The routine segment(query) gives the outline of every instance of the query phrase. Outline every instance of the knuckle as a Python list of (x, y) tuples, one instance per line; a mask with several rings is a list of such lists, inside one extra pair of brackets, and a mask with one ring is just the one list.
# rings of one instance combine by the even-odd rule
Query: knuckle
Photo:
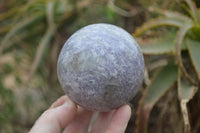
[(51, 120), (53, 116), (53, 110), (49, 109), (45, 111), (42, 115), (42, 117), (46, 119), (47, 120)]

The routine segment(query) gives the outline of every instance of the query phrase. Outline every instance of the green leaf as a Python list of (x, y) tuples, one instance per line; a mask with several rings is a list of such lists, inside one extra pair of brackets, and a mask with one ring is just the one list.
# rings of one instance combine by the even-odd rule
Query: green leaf
[(187, 35), (188, 35), (189, 38), (193, 40), (197, 40), (200, 41), (200, 26), (195, 25), (195, 26), (192, 27), (190, 31), (189, 31)]
[(33, 63), (29, 74), (28, 77), (22, 86), (23, 90), (24, 89), (28, 86), (28, 84), (30, 81), (37, 68), (38, 67), (41, 60), (44, 54), (44, 52), (47, 46), (49, 45), (52, 38), (57, 28), (56, 24), (54, 22), (54, 18), (53, 14), (54, 10), (53, 8), (54, 4), (53, 2), (49, 2), (47, 5), (46, 14), (47, 12), (47, 19), (49, 26), (47, 27), (49, 27), (46, 31), (46, 33), (45, 33), (40, 41), (38, 46), (37, 49)]
[(158, 13), (165, 16), (169, 18), (177, 19), (181, 21), (186, 21), (184, 22), (188, 21), (192, 21), (189, 17), (181, 13), (174, 11), (165, 10), (155, 7), (150, 7), (150, 11)]
[(6, 48), (10, 46), (8, 45), (10, 40), (13, 36), (17, 34), (17, 32), (21, 31), (21, 30), (37, 21), (43, 18), (43, 14), (35, 14), (28, 18), (26, 18), (23, 20), (22, 20), (18, 23), (13, 25), (13, 27), (6, 35), (3, 39), (0, 46), (0, 56), (3, 51), (5, 46)]
[(181, 71), (179, 69), (178, 82), (178, 87), (179, 99), (180, 101), (183, 100), (187, 102), (188, 101), (193, 97), (197, 89), (197, 86), (195, 86), (189, 82), (181, 75)]
[(34, 60), (32, 64), (31, 69), (29, 73), (28, 77), (24, 83), (23, 82), (22, 88), (25, 89), (28, 85), (33, 75), (38, 67), (41, 60), (44, 54), (44, 51), (47, 47), (49, 43), (50, 45), (50, 40), (51, 40), (53, 35), (55, 32), (56, 28), (55, 27), (53, 28), (48, 28), (46, 32), (41, 39), (37, 48), (37, 49)]
[(143, 96), (140, 102), (137, 113), (138, 113), (137, 121), (137, 125), (140, 127), (137, 127), (137, 132), (140, 133), (145, 133), (147, 129), (147, 126), (150, 113), (152, 109), (155, 104), (166, 92), (176, 81), (178, 76), (178, 72), (177, 67), (176, 65), (168, 65), (164, 67), (163, 67), (156, 75), (152, 81), (152, 83), (147, 87), (147, 91), (146, 92)]
[(129, 12), (119, 7), (115, 4), (115, 0), (112, 0), (108, 1), (108, 7), (112, 10), (121, 15), (127, 17), (131, 17), (135, 15), (131, 12)]
[(195, 3), (190, 0), (185, 0), (189, 7), (191, 9), (189, 10), (191, 15), (195, 22), (195, 23), (199, 25), (200, 23), (200, 16), (198, 10), (198, 9), (195, 4)]
[(50, 29), (51, 28), (53, 27), (53, 29), (56, 25), (54, 19), (54, 7), (55, 3), (54, 2), (50, 2), (46, 5), (46, 7), (47, 5), (46, 10), (47, 21)]
[(132, 35), (135, 37), (137, 37), (149, 30), (153, 28), (156, 28), (162, 26), (168, 26), (180, 28), (181, 27), (184, 25), (184, 21), (181, 21), (177, 19), (164, 17), (161, 17), (154, 19), (143, 24), (144, 25), (136, 29), (135, 33)]
[(14, 7), (9, 10), (7, 10), (7, 11), (0, 14), (0, 21), (2, 21), (6, 19), (14, 14), (18, 13), (19, 12), (19, 8), (21, 8), (21, 6), (19, 7)]
[(197, 86), (192, 85), (191, 83), (187, 81), (184, 77), (183, 78), (179, 69), (178, 82), (178, 88), (179, 100), (181, 101), (183, 100), (187, 102), (193, 97), (197, 89)]
[(200, 42), (198, 41), (193, 40), (189, 39), (188, 38), (187, 43), (189, 52), (192, 62), (193, 65), (197, 74), (199, 81), (200, 79), (200, 53), (199, 55), (200, 51)]
[(196, 89), (197, 91), (197, 87), (188, 83), (187, 80), (183, 79), (180, 79), (179, 84), (179, 98), (184, 100), (188, 100), (187, 101), (191, 99), (193, 96)]
[[(139, 43), (143, 53), (148, 55), (152, 55), (169, 54), (174, 54), (175, 50), (174, 47), (175, 49), (175, 42), (174, 44), (175, 39), (175, 35), (173, 34), (168, 34), (166, 35), (165, 35), (161, 37), (155, 39), (149, 38), (151, 39), (146, 39), (138, 40), (138, 44)], [(186, 43), (187, 42), (183, 41), (182, 50), (188, 49), (187, 48)]]
[(144, 104), (151, 104), (151, 105), (155, 104), (155, 103), (166, 91), (166, 90), (170, 88), (177, 79), (178, 72), (177, 70), (177, 66), (173, 65), (168, 65), (163, 68), (152, 82), (153, 83), (149, 86), (147, 94), (144, 99)]
[(195, 80), (188, 74), (182, 62), (181, 49), (183, 40), (185, 39), (185, 36), (190, 29), (192, 28), (193, 24), (194, 23), (187, 22), (189, 23), (184, 23), (186, 24), (182, 26), (184, 27), (181, 27), (177, 33), (177, 35), (175, 41), (175, 55), (177, 63), (182, 72), (184, 77), (193, 84), (197, 84)]
[(192, 99), (197, 90), (197, 86), (192, 85), (191, 83), (182, 76), (181, 71), (182, 70), (179, 70), (178, 81), (178, 94), (181, 107), (182, 114), (184, 122), (184, 125), (185, 131), (189, 131), (188, 132), (192, 129), (190, 129), (190, 125), (188, 112), (187, 105), (188, 101)]

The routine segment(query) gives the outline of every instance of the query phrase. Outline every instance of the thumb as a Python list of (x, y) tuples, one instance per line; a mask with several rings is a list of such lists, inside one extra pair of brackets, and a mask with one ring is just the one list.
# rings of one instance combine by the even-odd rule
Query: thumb
[[(62, 129), (66, 127), (74, 118), (77, 111), (77, 107), (76, 107), (75, 103), (74, 103), (66, 96), (62, 96), (64, 97), (59, 98), (52, 106), (50, 109), (46, 110), (36, 122), (32, 129), (31, 129), (30, 133), (46, 132), (47, 133), (60, 133)], [(56, 107), (53, 106), (57, 105), (56, 106)]]

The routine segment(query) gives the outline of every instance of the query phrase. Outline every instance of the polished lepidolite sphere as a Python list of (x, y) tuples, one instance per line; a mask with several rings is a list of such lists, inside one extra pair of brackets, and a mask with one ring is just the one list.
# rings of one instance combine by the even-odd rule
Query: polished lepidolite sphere
[(82, 28), (76, 32), (67, 40), (62, 49), (59, 56), (57, 66), (57, 72), (59, 81), (63, 89), (68, 96), (76, 103), (85, 108), (89, 110), (96, 111), (104, 112), (112, 110), (117, 108), (124, 104), (128, 103), (135, 95), (138, 91), (140, 87), (143, 80), (144, 74), (144, 61), (143, 56), (139, 47), (137, 43), (131, 35), (121, 28), (110, 24), (93, 24)]

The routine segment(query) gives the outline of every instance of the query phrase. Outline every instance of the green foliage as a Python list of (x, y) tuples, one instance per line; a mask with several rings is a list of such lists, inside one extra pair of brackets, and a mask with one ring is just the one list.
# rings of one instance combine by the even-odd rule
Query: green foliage
[[(147, 94), (144, 99), (144, 103), (149, 103), (147, 104), (153, 105), (166, 90), (170, 88), (177, 79), (178, 71), (177, 72), (177, 67), (174, 65), (168, 65), (164, 67), (157, 73), (159, 74), (156, 74), (154, 79), (152, 81), (151, 85), (149, 85), (149, 86)], [(154, 97), (151, 96), (154, 95)], [(166, 76), (163, 76), (164, 75)]]
[[(140, 41), (139, 39), (138, 42), (139, 43), (143, 53), (147, 55), (152, 55), (169, 54), (173, 54), (175, 53), (174, 48), (174, 44), (175, 34), (172, 33), (172, 34), (163, 35), (162, 37), (152, 38), (144, 40), (146, 39), (144, 39)], [(186, 42), (185, 40), (183, 41), (182, 50), (188, 49), (187, 48)]]
[(14, 0), (9, 0), (0, 2), (0, 69), (0, 132), (26, 132), (44, 110), (46, 110), (49, 105), (60, 96), (64, 94), (59, 85), (57, 79), (56, 65), (57, 63), (58, 53), (66, 40), (72, 33), (86, 25), (93, 23), (105, 22), (112, 23), (116, 22), (121, 23), (121, 20), (115, 21), (120, 17), (107, 6), (107, 2), (103, 1), (80, 0), (76, 1), (72, 0), (22, 0), (18, 1)]
[[(0, 15), (0, 20), (5, 20), (1, 22), (8, 22), (6, 23), (0, 23), (5, 27), (9, 27), (8, 32), (4, 36), (0, 43), (0, 56), (2, 56), (9, 51), (9, 52), (17, 47), (22, 47), (20, 48), (27, 47), (23, 45), (31, 42), (32, 46), (28, 46), (29, 48), (33, 47), (26, 52), (35, 58), (33, 60), (30, 71), (26, 80), (22, 80), (23, 83), (22, 88), (26, 88), (30, 80), (37, 69), (43, 57), (45, 52), (48, 48), (53, 37), (58, 29), (62, 25), (65, 20), (70, 18), (75, 12), (75, 8), (73, 6), (69, 1), (57, 0), (52, 0), (54, 1), (49, 0), (43, 1), (39, 0), (35, 1), (36, 0), (31, 0), (29, 1), (21, 1), (19, 5), (10, 9), (8, 12), (5, 12)], [(28, 51), (36, 49), (30, 53)]]
[[(190, 128), (191, 124), (189, 120), (189, 117), (187, 105), (192, 98), (195, 94), (197, 89), (200, 82), (200, 64), (199, 60), (200, 42), (199, 38), (200, 32), (200, 10), (196, 6), (191, 0), (184, 0), (184, 3), (177, 3), (177, 5), (184, 4), (185, 9), (185, 13), (177, 11), (165, 10), (155, 7), (150, 7), (150, 11), (159, 14), (157, 17), (144, 23), (141, 27), (137, 28), (133, 36), (138, 38), (140, 42), (143, 53), (149, 55), (169, 55), (174, 58), (167, 58), (168, 62), (177, 62), (176, 70), (180, 73), (174, 72), (173, 73), (177, 76), (172, 78), (170, 75), (170, 71), (172, 72), (172, 70), (168, 69), (164, 66), (163, 73), (159, 73), (159, 78), (153, 79), (151, 84), (147, 86), (147, 92), (143, 94), (143, 96), (138, 109), (138, 115), (137, 122), (138, 126), (136, 131), (139, 133), (145, 133), (147, 130), (147, 126), (149, 121), (149, 117), (151, 110), (155, 105), (155, 100), (152, 101), (151, 99), (155, 99), (157, 100), (170, 88), (172, 84), (169, 84), (166, 86), (169, 80), (177, 81), (176, 85), (177, 87), (178, 93), (177, 97), (179, 98), (180, 106), (183, 115), (185, 132), (189, 133), (191, 130)], [(174, 31), (168, 29), (167, 32), (169, 33), (160, 33), (165, 35), (160, 35), (156, 34), (157, 37), (152, 38), (149, 34), (147, 36), (144, 40), (142, 35), (146, 33), (154, 33), (158, 32), (161, 27), (173, 27), (177, 28), (176, 34), (174, 34)], [(181, 53), (188, 53), (189, 57), (184, 55), (183, 57)], [(144, 124), (141, 118), (145, 118), (145, 122)], [(192, 65), (188, 65), (188, 62), (193, 62)], [(195, 67), (195, 72), (191, 70)], [(157, 29), (152, 32), (152, 29)], [(184, 62), (187, 62), (186, 66)]]
[(197, 41), (189, 39), (187, 41), (188, 46), (188, 50), (190, 54), (191, 59), (197, 74), (199, 81), (200, 79), (200, 61), (199, 57), (200, 45), (200, 41)]
[[(137, 132), (147, 132), (147, 125), (149, 117), (149, 115), (152, 109), (155, 104), (164, 94), (168, 89), (172, 87), (172, 85), (176, 82), (178, 75), (178, 71), (176, 65), (172, 64), (171, 64), (169, 65), (168, 65), (159, 70), (155, 75), (151, 83), (146, 91), (144, 96), (141, 100), (141, 103), (138, 108), (138, 116), (137, 121), (138, 125)], [(143, 112), (145, 112), (145, 113), (143, 116)]]
[[(172, 127), (180, 126), (184, 121), (185, 131), (189, 133), (193, 131), (197, 131), (199, 123), (198, 119), (200, 106), (197, 92), (199, 92), (200, 72), (199, 53), (200, 49), (200, 9), (190, 0), (170, 0), (166, 1), (160, 0), (135, 0), (137, 1), (130, 0), (126, 1), (122, 0), (95, 1), (89, 0), (13, 0), (4, 0), (0, 5), (0, 88), (0, 132), (27, 132), (38, 117), (58, 96), (63, 95), (63, 93), (57, 84), (56, 71), (57, 56), (60, 49), (71, 33), (90, 23), (107, 22), (122, 26), (127, 24), (128, 30), (135, 29), (135, 24), (129, 29), (130, 25), (137, 22), (137, 26), (141, 21), (146, 20), (146, 9), (142, 8), (143, 6), (147, 8), (152, 12), (151, 19), (142, 26), (136, 29), (134, 35), (139, 43), (145, 56), (147, 75), (145, 75), (145, 81), (151, 81), (144, 84), (145, 89), (137, 109), (136, 132), (139, 133), (149, 132), (149, 128), (153, 127), (153, 133), (159, 133), (158, 127), (169, 132), (172, 130), (165, 129), (169, 123), (173, 123), (179, 122)], [(175, 122), (165, 122), (164, 115), (170, 115), (166, 111), (176, 115), (169, 116)], [(163, 102), (163, 99), (169, 99), (169, 94), (171, 99), (169, 103)], [(175, 107), (180, 105), (177, 113), (171, 106)], [(179, 121), (176, 119), (179, 114), (184, 118)], [(159, 125), (153, 125), (152, 116)], [(158, 104), (162, 104), (162, 109), (158, 108)], [(154, 117), (160, 113), (160, 119)], [(164, 127), (161, 126), (160, 122), (164, 122)], [(165, 112), (158, 112), (165, 109)], [(131, 127), (129, 132), (133, 132)], [(177, 127), (178, 130), (183, 127)], [(118, 14), (123, 16), (122, 18)]]
[(15, 97), (12, 91), (4, 87), (3, 83), (2, 82), (2, 76), (0, 76), (0, 123), (1, 127), (2, 127), (7, 124), (12, 120), (15, 115)]

